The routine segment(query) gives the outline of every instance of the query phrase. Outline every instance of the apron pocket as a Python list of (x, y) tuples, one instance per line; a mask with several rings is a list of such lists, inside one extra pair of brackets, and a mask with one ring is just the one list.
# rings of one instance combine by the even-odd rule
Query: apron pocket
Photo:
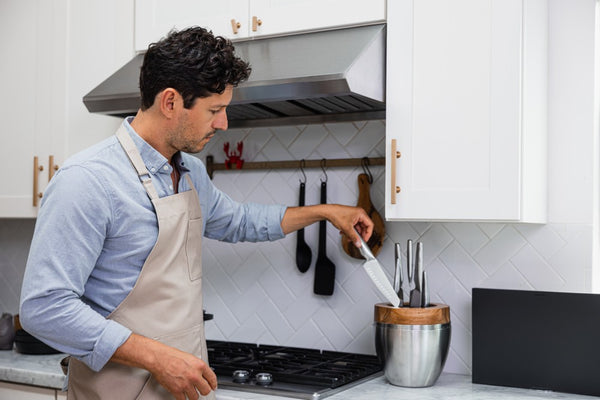
[(185, 247), (188, 266), (189, 278), (192, 281), (202, 278), (201, 248), (202, 240), (202, 227), (203, 222), (202, 218), (189, 220), (188, 225), (188, 229), (186, 243)]

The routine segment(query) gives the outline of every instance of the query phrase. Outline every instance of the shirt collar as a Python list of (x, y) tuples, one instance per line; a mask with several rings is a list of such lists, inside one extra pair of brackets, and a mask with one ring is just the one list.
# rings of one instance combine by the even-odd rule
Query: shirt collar
[[(133, 140), (140, 153), (142, 159), (147, 168), (152, 174), (161, 173), (166, 173), (170, 174), (172, 172), (172, 168), (165, 157), (148, 143), (131, 127), (131, 123), (135, 117), (129, 116), (124, 120), (123, 124)], [(180, 171), (189, 171), (189, 169), (185, 163), (181, 154), (179, 151), (173, 155), (173, 161), (178, 167)]]

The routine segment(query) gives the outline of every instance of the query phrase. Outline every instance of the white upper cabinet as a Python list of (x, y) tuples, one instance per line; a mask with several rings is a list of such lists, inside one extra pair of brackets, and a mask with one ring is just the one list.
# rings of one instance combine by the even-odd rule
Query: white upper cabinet
[[(36, 216), (42, 194), (54, 170), (49, 164), (50, 160), (61, 155), (64, 132), (64, 104), (66, 71), (64, 67), (65, 48), (61, 45), (66, 33), (63, 3), (39, 1), (31, 2), (12, 1), (7, 3), (4, 10), (9, 17), (0, 25), (1, 48), (13, 61), (0, 63), (0, 73), (4, 78), (3, 89), (7, 95), (0, 98), (0, 108), (5, 111), (0, 139), (3, 144), (0, 148), (0, 155), (5, 167), (0, 170), (0, 218), (23, 217), (28, 218)], [(22, 30), (23, 25), (31, 27), (19, 34), (19, 40), (13, 40), (14, 32)], [(37, 169), (33, 164), (37, 159)]]
[(173, 28), (180, 29), (195, 25), (211, 29), (215, 35), (221, 35), (233, 40), (256, 36), (278, 35), (379, 22), (385, 22), (385, 0), (222, 0), (214, 2), (202, 2), (195, 0), (136, 0), (135, 19), (135, 49), (139, 52), (145, 51), (148, 45), (164, 36)]
[[(0, 26), (0, 46), (12, 61), (0, 63), (0, 74), (5, 78), (2, 82), (6, 95), (0, 98), (0, 109), (4, 111), (3, 125), (0, 134), (0, 155), (5, 167), (0, 170), (0, 218), (36, 218), (43, 194), (55, 171), (70, 155), (99, 141), (115, 132), (120, 120), (100, 115), (89, 115), (82, 102), (82, 96), (132, 55), (133, 27), (133, 1), (91, 2), (72, 2), (68, 0), (38, 1), (2, 0), (3, 22)], [(19, 39), (15, 40), (13, 34), (20, 31)], [(37, 158), (38, 168), (34, 168), (34, 158)]]
[(547, 6), (544, 0), (390, 0), (388, 4), (386, 127), (387, 164), (386, 169), (386, 219), (391, 220), (450, 220), (535, 222), (546, 222), (546, 89), (547, 67)]
[[(333, 28), (379, 22), (385, 22), (385, 0), (250, 0), (250, 35), (271, 35)], [(256, 20), (260, 25), (252, 23)]]
[(248, 33), (247, 21), (248, 17), (248, 0), (222, 0), (209, 2), (193, 0), (135, 0), (135, 51), (145, 51), (150, 43), (158, 41), (172, 29), (180, 29), (192, 26), (201, 26), (211, 29), (215, 35), (225, 36), (231, 39), (247, 37)]

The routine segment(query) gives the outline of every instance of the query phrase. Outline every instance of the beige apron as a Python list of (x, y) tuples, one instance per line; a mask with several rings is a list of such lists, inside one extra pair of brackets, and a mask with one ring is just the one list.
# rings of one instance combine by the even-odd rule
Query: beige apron
[[(132, 330), (134, 333), (155, 339), (163, 343), (195, 355), (208, 362), (204, 330), (201, 284), (202, 269), (201, 257), (202, 217), (198, 196), (190, 179), (186, 174), (191, 190), (166, 197), (159, 198), (137, 148), (123, 125), (117, 132), (117, 137), (137, 172), (153, 204), (157, 216), (159, 231), (157, 241), (143, 266), (139, 277), (133, 289), (123, 301), (108, 317)], [(69, 367), (68, 391), (67, 396), (68, 400), (95, 399), (110, 400), (114, 399), (133, 400), (173, 399), (171, 395), (145, 370), (109, 362), (98, 372), (93, 371), (83, 363), (71, 357)], [(214, 399), (216, 395), (212, 392), (202, 399)]]

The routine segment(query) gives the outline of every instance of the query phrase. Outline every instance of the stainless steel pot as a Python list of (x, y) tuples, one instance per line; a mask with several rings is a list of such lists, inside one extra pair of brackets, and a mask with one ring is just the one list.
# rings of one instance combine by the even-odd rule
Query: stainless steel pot
[(424, 308), (411, 308), (407, 307), (395, 308), (388, 305), (378, 304), (375, 311), (376, 329), (375, 341), (377, 354), (382, 364), (385, 376), (390, 383), (398, 386), (409, 387), (426, 387), (434, 385), (443, 370), (448, 354), (451, 336), (451, 326), (449, 318), (449, 309), (447, 305), (434, 304), (430, 307)]

